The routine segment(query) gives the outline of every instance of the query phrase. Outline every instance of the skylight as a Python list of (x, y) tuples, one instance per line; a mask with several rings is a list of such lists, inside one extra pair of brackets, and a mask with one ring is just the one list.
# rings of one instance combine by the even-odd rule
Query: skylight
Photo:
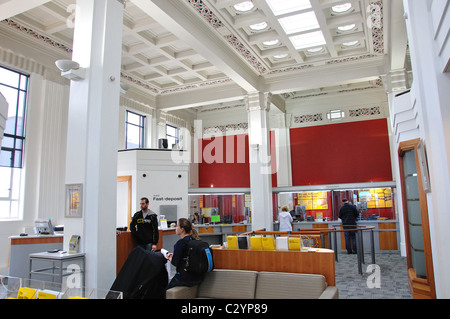
[(270, 7), (274, 14), (276, 16), (293, 12), (302, 10), (309, 9), (312, 7), (310, 1), (308, 0), (266, 0), (266, 1)]
[(290, 39), (294, 46), (297, 50), (313, 47), (320, 46), (326, 44), (326, 42), (322, 32), (321, 31), (317, 31), (315, 32), (308, 33), (306, 34), (302, 34), (291, 37), (290, 38)]
[(245, 2), (238, 3), (234, 5), (234, 8), (236, 11), (245, 12), (252, 10), (254, 7), (254, 3), (253, 5), (252, 1), (243, 1)]
[(320, 27), (315, 14), (313, 11), (294, 15), (279, 19), (281, 25), (286, 33), (287, 34), (291, 34), (316, 29)]

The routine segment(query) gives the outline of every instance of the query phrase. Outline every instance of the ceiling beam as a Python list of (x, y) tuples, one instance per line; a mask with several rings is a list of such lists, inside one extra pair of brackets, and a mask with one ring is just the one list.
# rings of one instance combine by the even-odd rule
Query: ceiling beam
[(257, 74), (244, 62), (240, 58), (237, 53), (223, 38), (219, 37), (219, 33), (211, 29), (204, 19), (200, 17), (199, 13), (195, 12), (189, 8), (185, 7), (185, 2), (180, 3), (178, 0), (131, 0), (131, 2), (162, 25), (162, 26), (187, 43), (202, 56), (208, 60), (247, 92), (252, 92), (259, 91), (259, 87), (260, 83)]
[(230, 83), (229, 85), (225, 85), (217, 86), (213, 85), (200, 89), (196, 89), (195, 93), (191, 90), (168, 94), (162, 94), (157, 97), (157, 108), (164, 111), (170, 111), (214, 104), (241, 100), (246, 93), (243, 89), (234, 83)]
[(51, 1), (52, 0), (29, 0), (25, 1), (5, 0), (0, 0), (0, 21), (4, 20), (25, 12), (42, 5)]

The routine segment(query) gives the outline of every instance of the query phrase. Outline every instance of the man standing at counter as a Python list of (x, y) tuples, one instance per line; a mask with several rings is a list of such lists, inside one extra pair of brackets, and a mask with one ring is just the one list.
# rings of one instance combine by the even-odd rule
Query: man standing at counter
[(138, 244), (143, 246), (148, 249), (152, 250), (156, 249), (156, 246), (159, 240), (158, 223), (158, 219), (156, 214), (148, 208), (149, 204), (148, 198), (144, 197), (140, 200), (141, 210), (135, 213), (132, 220), (130, 224), (130, 230), (134, 238)]
[[(356, 207), (349, 203), (347, 199), (343, 199), (342, 202), (344, 203), (339, 212), (339, 217), (342, 221), (344, 231), (345, 230), (355, 229), (357, 227), (352, 227), (357, 225), (356, 221), (359, 215), (358, 211), (357, 211)], [(356, 231), (349, 231), (344, 233), (345, 237), (345, 245), (348, 253), (351, 254), (353, 253), (356, 254)]]

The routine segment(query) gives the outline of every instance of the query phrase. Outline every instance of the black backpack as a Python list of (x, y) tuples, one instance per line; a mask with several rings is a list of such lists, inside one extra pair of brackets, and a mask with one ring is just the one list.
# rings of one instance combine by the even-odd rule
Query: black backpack
[(192, 273), (201, 274), (212, 271), (214, 268), (212, 250), (206, 242), (199, 240), (189, 240), (187, 243), (187, 256), (185, 266), (185, 270)]

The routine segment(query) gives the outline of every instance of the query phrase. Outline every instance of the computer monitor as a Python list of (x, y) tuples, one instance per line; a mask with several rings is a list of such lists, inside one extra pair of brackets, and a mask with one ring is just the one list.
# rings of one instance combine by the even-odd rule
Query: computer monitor
[(51, 220), (50, 218), (46, 219), (39, 219), (35, 220), (35, 233), (38, 234), (46, 235), (50, 235), (54, 234), (54, 232)]
[(231, 224), (232, 222), (232, 215), (224, 215), (223, 222), (225, 224)]
[(220, 215), (211, 215), (211, 221), (212, 223), (216, 223), (220, 222)]

